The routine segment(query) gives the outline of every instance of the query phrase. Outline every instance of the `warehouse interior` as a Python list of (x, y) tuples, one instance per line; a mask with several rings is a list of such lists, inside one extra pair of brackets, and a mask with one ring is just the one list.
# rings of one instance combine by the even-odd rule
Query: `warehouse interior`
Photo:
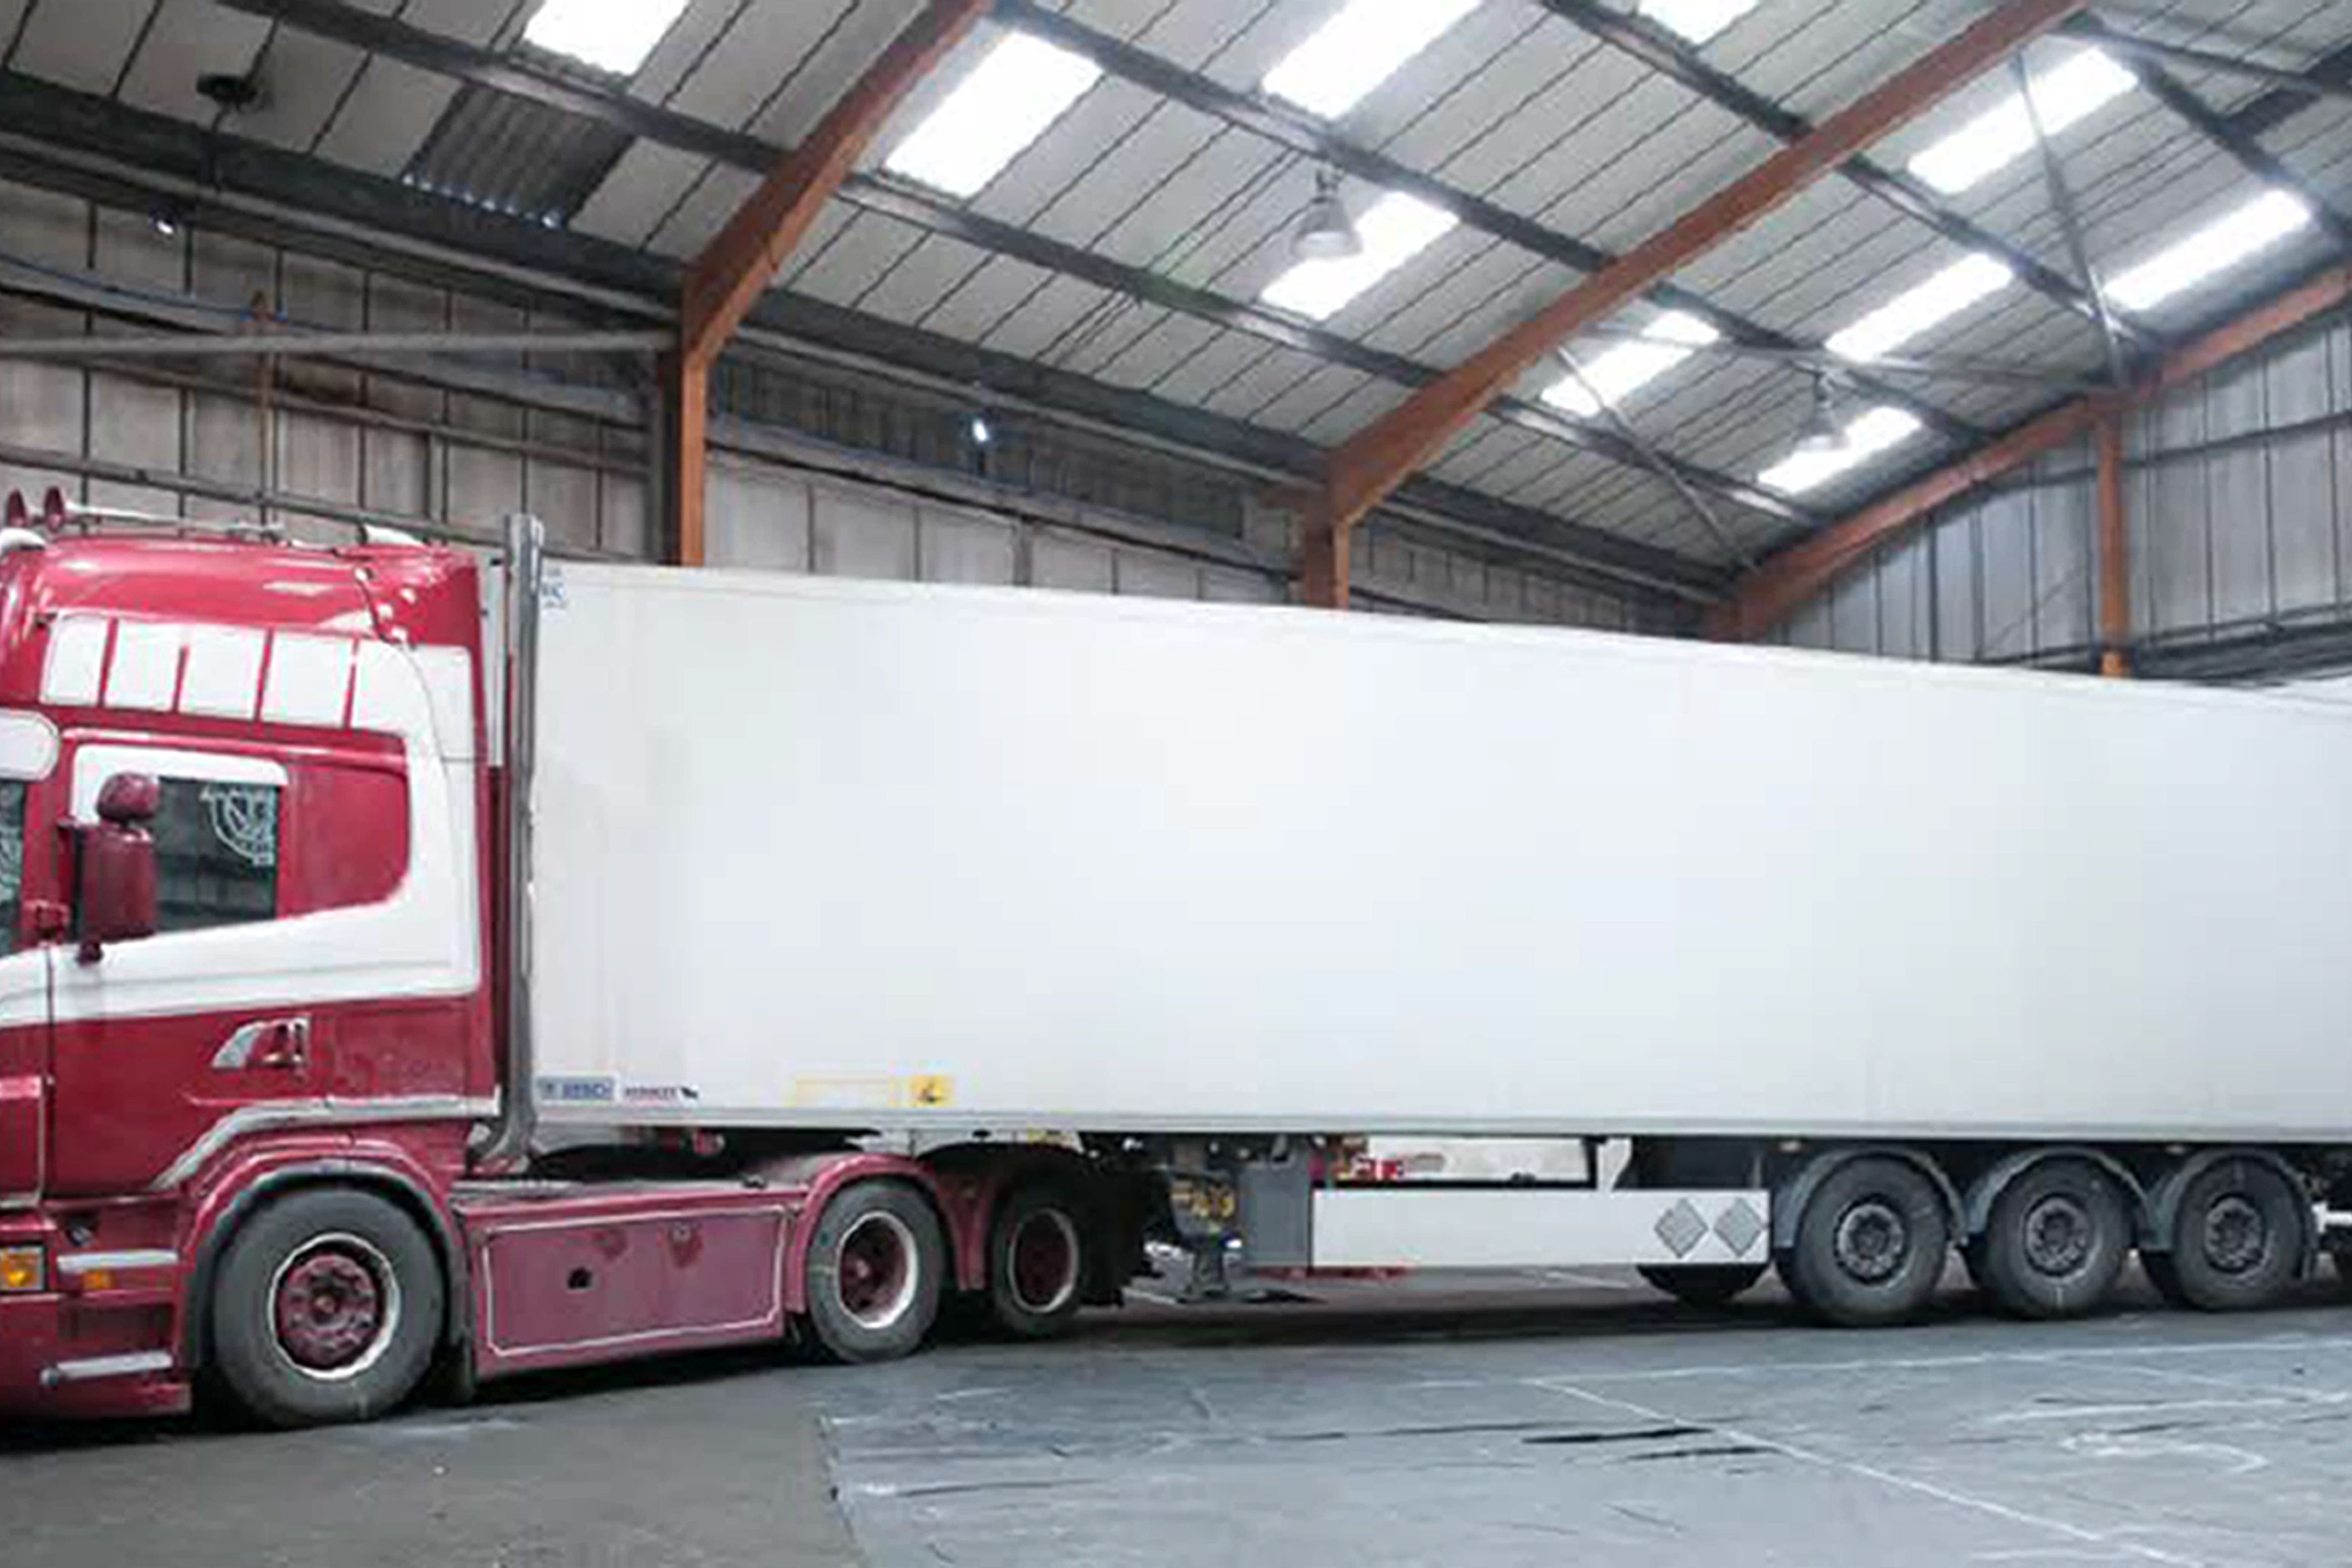
[[(385, 528), (494, 551), (512, 514), (537, 517), (557, 558), (1137, 596), (1727, 642), (2105, 678), (2339, 690), (2352, 669), (2352, 0), (0, 0), (0, 492), (64, 519), (259, 523), (323, 546)], [(1641, 1562), (2056, 1560), (2280, 1564), (2340, 1562), (2344, 1330), (2322, 1283), (2254, 1328), (2137, 1314), (2064, 1329), (1943, 1322), (1858, 1350), (1792, 1331), (1768, 1302), (1711, 1312), (1624, 1297), (1620, 1279), (1515, 1277), (1465, 1321), (1448, 1285), (1362, 1279), (1207, 1316), (1157, 1299), (1074, 1347), (969, 1346), (898, 1368), (814, 1370), (739, 1357), (562, 1382), (318, 1442), (319, 1495), (276, 1492), (268, 1438), (189, 1427), (165, 1445), (0, 1432), (0, 1460), (58, 1502), (0, 1547), (0, 1565), (124, 1556), (128, 1520), (160, 1508), (197, 1563), (308, 1542), (307, 1561), (866, 1562), (1553, 1562), (1564, 1547)], [(639, 1430), (728, 1457), (665, 1469), (640, 1453)], [(2223, 1431), (2167, 1438), (2158, 1423), (2220, 1406)]]

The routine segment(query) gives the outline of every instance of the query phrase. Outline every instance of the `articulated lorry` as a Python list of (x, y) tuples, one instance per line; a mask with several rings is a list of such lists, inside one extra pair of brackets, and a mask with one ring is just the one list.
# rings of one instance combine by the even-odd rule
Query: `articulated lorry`
[[(1957, 1251), (2000, 1310), (2035, 1317), (2093, 1310), (2134, 1252), (2167, 1298), (2209, 1311), (2261, 1305), (2319, 1263), (2352, 1188), (2352, 995), (2338, 951), (2352, 922), (2352, 708), (2270, 697), (1600, 635), (1096, 597), (546, 561), (525, 518), (497, 563), (393, 537), (334, 549), (51, 507), (0, 536), (0, 1410), (14, 1417), (178, 1410), (200, 1382), (284, 1426), (370, 1416), (418, 1388), (704, 1346), (793, 1339), (849, 1362), (911, 1352), (951, 1303), (1013, 1335), (1049, 1336), (1135, 1278), (1154, 1241), (1188, 1251), (1202, 1291), (1259, 1270), (1629, 1264), (1684, 1299), (1723, 1301), (1776, 1268), (1802, 1308), (1842, 1325), (1896, 1323), (1920, 1312)], [(1397, 1138), (1581, 1140), (1594, 1155), (1536, 1180), (1467, 1180), (1366, 1151)]]

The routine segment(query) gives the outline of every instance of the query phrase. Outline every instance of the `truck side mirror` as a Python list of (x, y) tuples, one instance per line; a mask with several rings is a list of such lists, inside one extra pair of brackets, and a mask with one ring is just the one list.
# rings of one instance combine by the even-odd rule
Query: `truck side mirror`
[(96, 802), (100, 821), (79, 829), (78, 959), (85, 965), (98, 962), (105, 944), (152, 936), (158, 919), (158, 875), (155, 846), (147, 827), (160, 808), (161, 784), (152, 775), (121, 774), (107, 780)]

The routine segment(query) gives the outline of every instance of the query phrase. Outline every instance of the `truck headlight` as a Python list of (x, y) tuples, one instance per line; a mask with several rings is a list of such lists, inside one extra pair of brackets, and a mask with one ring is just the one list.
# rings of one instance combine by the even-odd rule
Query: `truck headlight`
[(0, 1248), (0, 1294), (35, 1293), (44, 1291), (47, 1285), (45, 1250), (41, 1246)]

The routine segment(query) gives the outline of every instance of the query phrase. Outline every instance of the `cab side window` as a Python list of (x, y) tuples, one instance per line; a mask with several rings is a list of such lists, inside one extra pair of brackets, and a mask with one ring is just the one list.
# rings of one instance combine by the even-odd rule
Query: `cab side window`
[(169, 933), (273, 919), (279, 915), (279, 844), (282, 790), (274, 785), (163, 777), (160, 810), (150, 829), (157, 847), (159, 932)]

